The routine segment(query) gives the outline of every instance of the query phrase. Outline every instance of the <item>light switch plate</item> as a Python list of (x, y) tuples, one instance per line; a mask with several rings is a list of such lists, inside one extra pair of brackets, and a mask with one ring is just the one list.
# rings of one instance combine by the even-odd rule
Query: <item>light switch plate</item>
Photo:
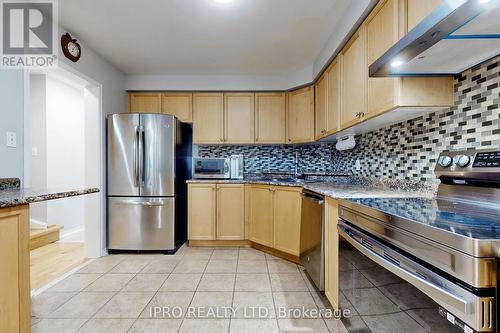
[(6, 143), (7, 147), (9, 147), (13, 148), (17, 147), (17, 136), (16, 132), (6, 132)]

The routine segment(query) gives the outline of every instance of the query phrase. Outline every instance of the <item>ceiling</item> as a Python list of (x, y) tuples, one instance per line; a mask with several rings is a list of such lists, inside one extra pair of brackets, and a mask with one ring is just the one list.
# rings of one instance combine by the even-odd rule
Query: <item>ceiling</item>
[(352, 2), (368, 3), (368, 0), (234, 0), (226, 5), (215, 0), (59, 0), (60, 24), (123, 72), (130, 75), (148, 74), (191, 75), (281, 75), (313, 65), (334, 34), (339, 22), (352, 11)]

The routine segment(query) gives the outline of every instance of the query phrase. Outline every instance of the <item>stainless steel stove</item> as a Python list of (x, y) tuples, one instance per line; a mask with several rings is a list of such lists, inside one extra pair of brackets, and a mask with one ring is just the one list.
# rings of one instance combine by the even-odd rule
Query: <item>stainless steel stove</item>
[(436, 199), (414, 198), (387, 198), (353, 199), (341, 201), (339, 229), (340, 235), (360, 252), (380, 265), (413, 285), (439, 304), (439, 313), (463, 332), (498, 332), (498, 312), (497, 307), (499, 285), (500, 231), (500, 150), (491, 150), (446, 152), (440, 155), (434, 172), (441, 181)]

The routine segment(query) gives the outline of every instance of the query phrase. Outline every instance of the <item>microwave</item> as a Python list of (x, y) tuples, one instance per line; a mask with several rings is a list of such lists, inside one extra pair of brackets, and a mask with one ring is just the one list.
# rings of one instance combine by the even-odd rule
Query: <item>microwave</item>
[(230, 166), (231, 163), (229, 158), (204, 158), (195, 157), (193, 160), (193, 179), (231, 179)]

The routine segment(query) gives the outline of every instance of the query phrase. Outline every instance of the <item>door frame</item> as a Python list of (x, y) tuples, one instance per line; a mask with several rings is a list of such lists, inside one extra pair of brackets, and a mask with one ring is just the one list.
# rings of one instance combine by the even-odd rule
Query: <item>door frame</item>
[[(104, 122), (102, 84), (75, 69), (69, 65), (59, 61), (58, 67), (51, 69), (23, 70), (24, 78), (24, 135), (23, 139), (24, 143), (24, 164), (23, 168), (24, 185), (29, 186), (29, 180), (31, 149), (27, 147), (29, 128), (26, 119), (29, 113), (30, 83), (30, 74), (46, 74), (60, 76), (72, 76), (86, 83), (84, 87), (85, 93), (89, 92), (97, 98), (98, 118), (96, 126), (100, 129), (98, 132), (98, 159), (94, 171), (98, 172), (98, 180), (95, 186), (100, 189), (99, 193), (89, 195), (85, 205), (87, 215), (90, 211), (92, 215), (86, 218), (85, 223), (85, 236), (84, 240), (85, 248), (85, 256), (89, 258), (97, 258), (107, 254), (106, 247), (106, 201), (106, 191), (105, 186), (106, 182), (105, 155), (105, 129)], [(97, 200), (92, 207), (97, 207), (97, 211), (88, 208), (90, 205), (88, 200)], [(96, 196), (97, 199), (92, 198), (89, 196)]]

